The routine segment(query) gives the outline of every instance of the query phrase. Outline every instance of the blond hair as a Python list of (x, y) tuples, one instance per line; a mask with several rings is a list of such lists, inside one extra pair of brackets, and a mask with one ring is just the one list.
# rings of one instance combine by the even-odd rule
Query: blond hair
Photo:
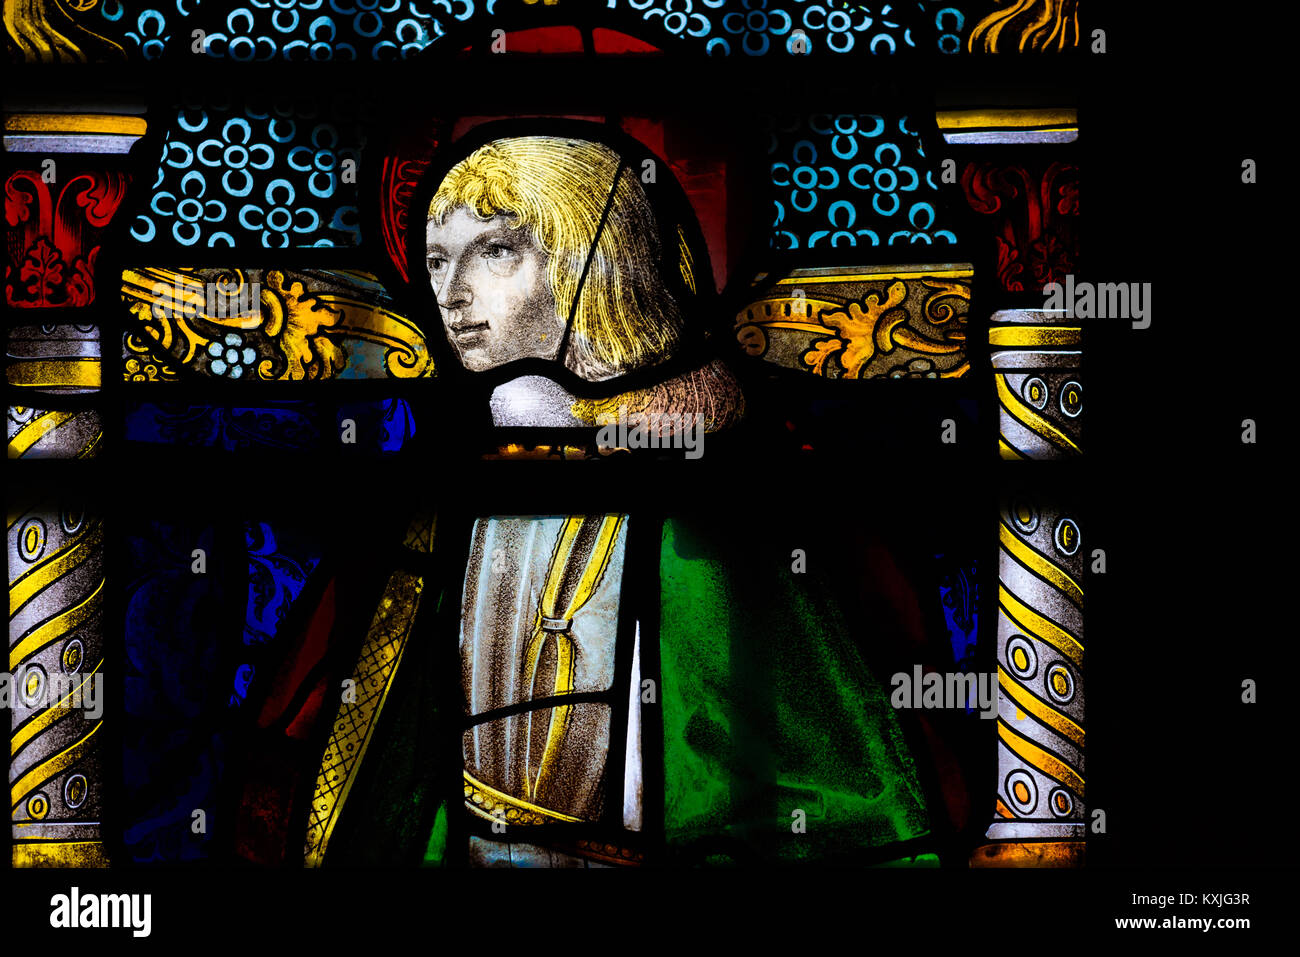
[[(451, 211), (462, 206), (484, 221), (502, 213), (514, 217), (511, 228), (528, 228), (537, 244), (548, 253), (547, 277), (559, 314), (572, 317), (565, 362), (575, 373), (591, 381), (611, 378), (663, 360), (673, 352), (682, 338), (682, 309), (659, 275), (660, 239), (654, 214), (635, 174), (625, 169), (617, 151), (596, 142), (558, 137), (529, 136), (497, 139), (471, 153), (447, 173), (430, 203), (429, 218), (440, 226)], [(690, 254), (680, 227), (677, 231), (678, 266), (688, 292), (695, 292)]]

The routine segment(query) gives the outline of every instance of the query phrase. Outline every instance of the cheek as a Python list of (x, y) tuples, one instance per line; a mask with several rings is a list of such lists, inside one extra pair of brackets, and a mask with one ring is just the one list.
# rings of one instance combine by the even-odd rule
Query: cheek
[(546, 277), (536, 260), (530, 257), (525, 257), (520, 263), (510, 281), (520, 295), (531, 300), (535, 300), (545, 295), (547, 290)]
[(515, 320), (526, 318), (519, 311), (525, 307), (531, 306), (546, 294), (545, 278), (537, 272), (531, 263), (525, 261), (509, 276), (496, 275), (485, 268), (480, 271), (476, 289), (482, 291), (484, 304), (491, 306), (493, 313), (504, 314)]
[(516, 274), (521, 297), (527, 300), (535, 314), (534, 318), (538, 320), (551, 319), (554, 312), (554, 302), (545, 268), (545, 261), (533, 257), (529, 257), (524, 260)]

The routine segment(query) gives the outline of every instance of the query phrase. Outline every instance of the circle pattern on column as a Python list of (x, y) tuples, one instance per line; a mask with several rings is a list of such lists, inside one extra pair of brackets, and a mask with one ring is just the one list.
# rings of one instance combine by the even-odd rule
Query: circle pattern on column
[(40, 665), (29, 663), (24, 669), (21, 688), (24, 702), (28, 707), (38, 706), (42, 701), (47, 683), (47, 676), (45, 671)]
[(85, 776), (81, 774), (74, 774), (68, 778), (64, 788), (64, 800), (67, 807), (71, 809), (79, 808), (85, 801), (89, 789), (88, 782)]
[(1071, 518), (1062, 518), (1056, 525), (1054, 536), (1054, 540), (1057, 550), (1066, 556), (1074, 555), (1078, 550), (1080, 542), (1080, 534), (1076, 523)]
[(1049, 390), (1043, 379), (1035, 376), (1028, 379), (1023, 383), (1022, 392), (1025, 401), (1035, 409), (1040, 410), (1045, 408), (1049, 399)]
[(84, 649), (81, 640), (75, 637), (66, 643), (61, 653), (61, 663), (65, 673), (74, 674), (78, 672), (84, 660)]
[(1048, 694), (1058, 703), (1065, 704), (1073, 699), (1075, 691), (1074, 680), (1068, 668), (1062, 662), (1057, 662), (1047, 670), (1045, 683)]
[(45, 525), (38, 519), (33, 518), (27, 521), (21, 528), (18, 540), (19, 552), (22, 559), (28, 562), (37, 561), (43, 554), (47, 541)]
[(1038, 792), (1037, 785), (1032, 775), (1023, 770), (1015, 770), (1007, 775), (1005, 782), (1005, 789), (1008, 797), (1016, 809), (1023, 814), (1030, 814), (1036, 809), (1038, 798)]
[(1015, 501), (1011, 509), (1011, 518), (1016, 528), (1023, 534), (1029, 535), (1038, 527), (1039, 519), (1036, 511), (1029, 503), (1022, 501)]
[(37, 793), (29, 798), (27, 802), (27, 812), (30, 819), (37, 820), (43, 820), (47, 815), (50, 809), (49, 801), (44, 793)]
[(1058, 817), (1066, 817), (1074, 810), (1074, 800), (1067, 790), (1058, 787), (1053, 789), (1049, 795), (1049, 806), (1053, 814)]
[(1082, 389), (1080, 384), (1076, 381), (1071, 380), (1063, 385), (1059, 397), (1059, 406), (1062, 413), (1071, 419), (1078, 416), (1082, 409)]
[(1033, 645), (1025, 636), (1015, 635), (1008, 642), (1006, 648), (1007, 664), (1016, 675), (1026, 679), (1034, 677), (1038, 669), (1037, 656)]

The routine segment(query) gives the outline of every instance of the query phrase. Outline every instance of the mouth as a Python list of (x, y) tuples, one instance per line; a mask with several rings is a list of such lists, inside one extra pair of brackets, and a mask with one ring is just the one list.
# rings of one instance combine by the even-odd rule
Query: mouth
[(450, 329), (453, 338), (458, 341), (469, 339), (480, 335), (487, 332), (490, 325), (486, 322), (478, 322), (476, 323), (468, 323), (456, 326)]

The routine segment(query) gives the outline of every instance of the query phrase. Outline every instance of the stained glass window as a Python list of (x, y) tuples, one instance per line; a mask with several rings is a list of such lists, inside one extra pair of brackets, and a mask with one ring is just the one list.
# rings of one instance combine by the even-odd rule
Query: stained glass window
[[(1175, 220), (1137, 211), (1119, 157), (1140, 154), (1125, 128), (1134, 53), (1107, 54), (1121, 24), (1067, 0), (871, 3), (846, 0), (465, 0), (451, 2), (28, 0), (5, 4), (6, 55), (23, 88), (4, 102), (10, 825), (4, 838), (11, 867), (210, 872), (531, 869), (1079, 868), (1112, 854), (1104, 820), (1136, 805), (1123, 793), (1119, 698), (1149, 692), (1121, 681), (1125, 614), (1107, 569), (1139, 504), (1109, 485), (1160, 426), (1133, 437), (1138, 407), (1181, 416), (1194, 392), (1150, 346), (1152, 282), (1116, 270), (1119, 243), (1171, 243)], [(1139, 403), (1120, 380), (1146, 383)]]

